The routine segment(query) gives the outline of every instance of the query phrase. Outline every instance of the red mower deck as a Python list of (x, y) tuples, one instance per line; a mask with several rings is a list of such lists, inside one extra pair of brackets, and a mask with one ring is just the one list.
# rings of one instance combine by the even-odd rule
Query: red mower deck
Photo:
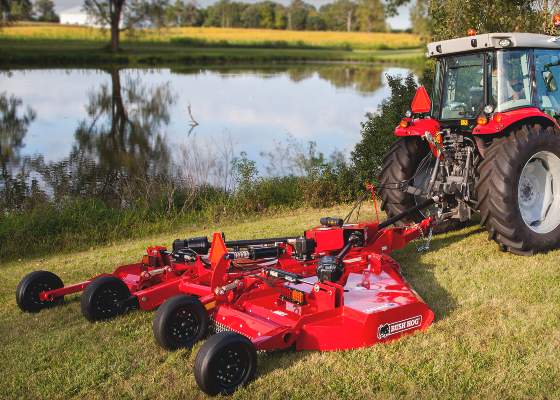
[[(293, 348), (297, 350), (338, 350), (359, 348), (393, 340), (417, 330), (425, 329), (433, 322), (433, 312), (403, 278), (399, 266), (390, 256), (391, 252), (422, 236), (431, 229), (433, 218), (427, 218), (412, 226), (390, 227), (401, 215), (387, 221), (347, 224), (337, 218), (323, 218), (321, 226), (308, 230), (300, 237), (232, 241), (226, 242), (222, 233), (214, 233), (211, 242), (205, 237), (174, 241), (172, 252), (163, 247), (150, 247), (140, 263), (121, 266), (114, 271), (74, 285), (64, 286), (56, 275), (45, 271), (36, 271), (25, 277), (18, 286), (16, 295), (19, 306), (25, 311), (36, 311), (60, 303), (63, 296), (83, 290), (81, 305), (84, 316), (93, 321), (113, 317), (131, 308), (150, 310), (159, 307), (152, 324), (156, 343), (169, 350), (192, 346), (211, 331), (217, 334), (210, 337), (198, 352), (195, 363), (195, 378), (201, 389), (208, 394), (229, 394), (252, 378), (256, 369), (256, 352)], [(425, 207), (433, 203), (432, 199), (414, 208)]]

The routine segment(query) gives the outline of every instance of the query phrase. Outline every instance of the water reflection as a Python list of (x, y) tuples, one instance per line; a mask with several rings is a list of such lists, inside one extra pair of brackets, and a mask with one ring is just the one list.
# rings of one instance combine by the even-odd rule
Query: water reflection
[(171, 161), (170, 152), (164, 139), (163, 130), (170, 120), (169, 108), (176, 100), (168, 83), (149, 87), (136, 78), (127, 78), (123, 83), (119, 69), (106, 70), (111, 76), (110, 84), (104, 84), (88, 94), (87, 117), (80, 122), (75, 132), (75, 142), (68, 158), (55, 162), (46, 162), (40, 157), (35, 163), (38, 171), (53, 192), (54, 198), (59, 198), (66, 195), (75, 196), (92, 196), (121, 206), (136, 197), (144, 182), (151, 182), (155, 176), (167, 177)]
[[(152, 182), (171, 183), (183, 166), (190, 181), (201, 184), (200, 176), (227, 189), (230, 185), (229, 166), (232, 158), (241, 151), (246, 151), (250, 159), (257, 159), (260, 173), (275, 175), (283, 173), (272, 161), (271, 154), (279, 155), (277, 143), (287, 143), (284, 152), (290, 155), (298, 143), (318, 142), (317, 150), (330, 155), (337, 149), (351, 148), (359, 137), (359, 125), (366, 111), (373, 111), (387, 93), (383, 73), (405, 73), (407, 70), (390, 70), (364, 65), (307, 64), (290, 66), (277, 65), (257, 67), (218, 67), (211, 69), (181, 68), (154, 71), (124, 69), (11, 71), (0, 78), (0, 86), (8, 90), (0, 94), (0, 192), (3, 211), (25, 208), (49, 198), (59, 202), (68, 197), (95, 197), (120, 207), (157, 189)], [(199, 125), (192, 128), (191, 123), (195, 118)]]
[(35, 179), (33, 180), (30, 187), (26, 186), (29, 178), (29, 173), (20, 155), (29, 126), (36, 116), (35, 112), (29, 107), (25, 108), (21, 99), (4, 92), (0, 94), (0, 162), (1, 174), (0, 185), (2, 209), (16, 209), (23, 205), (26, 198), (29, 197), (29, 191), (37, 187)]

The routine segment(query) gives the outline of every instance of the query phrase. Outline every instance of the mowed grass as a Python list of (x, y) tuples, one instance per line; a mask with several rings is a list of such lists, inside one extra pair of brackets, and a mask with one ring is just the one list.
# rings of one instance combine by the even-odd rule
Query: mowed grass
[[(477, 225), (462, 230), (434, 237), (430, 253), (417, 253), (413, 244), (394, 253), (407, 279), (435, 312), (436, 320), (429, 329), (392, 343), (351, 351), (329, 352), (284, 352), (259, 355), (258, 375), (251, 384), (235, 393), (233, 398), (277, 399), (400, 398), (500, 398), (560, 398), (560, 351), (560, 250), (527, 258), (499, 252), (496, 246)], [(344, 216), (348, 206), (322, 210), (305, 209), (228, 226), (193, 229), (131, 241), (72, 254), (54, 255), (41, 259), (15, 261), (1, 266), (3, 284), (0, 290), (0, 338), (2, 374), (0, 398), (177, 399), (204, 398), (195, 383), (191, 368), (199, 345), (192, 351), (167, 352), (157, 347), (150, 332), (153, 313), (136, 311), (111, 321), (92, 324), (85, 321), (80, 314), (78, 296), (69, 296), (64, 306), (34, 314), (22, 314), (15, 304), (14, 291), (20, 277), (33, 270), (44, 269), (57, 273), (68, 284), (101, 272), (110, 271), (118, 264), (139, 260), (147, 244), (170, 244), (174, 238), (208, 234), (215, 230), (223, 230), (229, 239), (297, 234), (316, 223), (321, 215)], [(26, 244), (22, 243), (22, 258)]]
[[(266, 47), (306, 47), (360, 49), (368, 50), (417, 48), (422, 46), (418, 35), (406, 33), (376, 33), (354, 32), (310, 31), (297, 31), (262, 29), (223, 28), (203, 27), (183, 27), (173, 28), (136, 30), (133, 34), (123, 34), (123, 41), (158, 42), (168, 43), (176, 41), (180, 43), (182, 38), (187, 43), (194, 43), (200, 45), (220, 45)], [(16, 25), (5, 28), (0, 31), (0, 39), (38, 40), (54, 40), (109, 41), (109, 32), (95, 28), (54, 24), (34, 24), (32, 25)]]

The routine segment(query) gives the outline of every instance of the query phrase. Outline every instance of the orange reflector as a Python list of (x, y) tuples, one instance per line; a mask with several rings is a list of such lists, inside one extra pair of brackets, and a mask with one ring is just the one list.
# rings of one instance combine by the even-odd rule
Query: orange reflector
[(474, 36), (478, 33), (477, 32), (475, 29), (471, 28), (469, 30), (468, 28), (467, 35), (470, 36)]
[(479, 116), (477, 119), (477, 124), (480, 125), (486, 125), (488, 122), (488, 120), (486, 116)]
[(305, 301), (304, 294), (304, 292), (294, 289), (292, 289), (290, 294), (291, 300), (292, 302), (296, 304), (303, 305)]
[(436, 142), (440, 144), (444, 143), (443, 142), (443, 136), (442, 134), (438, 132), (435, 137)]
[(553, 17), (553, 23), (556, 28), (559, 28), (560, 26), (560, 14), (555, 14)]
[(503, 115), (499, 113), (495, 113), (497, 114), (494, 114), (493, 119), (495, 122), (500, 123), (502, 122), (503, 116)]
[(401, 119), (399, 126), (400, 124), (400, 127), (404, 128), (408, 127), (409, 123), (408, 120), (404, 119), (402, 121)]

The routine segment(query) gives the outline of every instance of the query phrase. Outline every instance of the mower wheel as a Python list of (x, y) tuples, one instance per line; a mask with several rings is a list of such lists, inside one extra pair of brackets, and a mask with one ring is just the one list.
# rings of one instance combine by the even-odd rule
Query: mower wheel
[(195, 361), (194, 370), (195, 380), (202, 391), (209, 395), (225, 394), (228, 395), (233, 393), (237, 388), (246, 384), (252, 379), (255, 373), (257, 364), (256, 351), (255, 347), (249, 339), (239, 334), (232, 332), (222, 332), (212, 336), (206, 341), (197, 354)]
[(490, 238), (496, 241), (502, 249), (521, 255), (527, 255), (560, 247), (560, 160), (560, 130), (553, 126), (543, 126), (539, 124), (526, 124), (513, 131), (510, 135), (495, 140), (488, 149), (482, 162), (479, 167), (479, 178), (476, 184), (476, 192), (482, 225), (488, 230)]
[(21, 280), (16, 289), (16, 301), (20, 309), (25, 312), (37, 312), (45, 308), (52, 307), (62, 303), (63, 301), (63, 297), (59, 297), (51, 301), (43, 301), (39, 299), (39, 294), (44, 291), (62, 288), (64, 285), (61, 279), (56, 275), (48, 271), (36, 271), (28, 274)]
[(179, 295), (169, 299), (162, 304), (157, 311), (152, 324), (153, 332), (156, 342), (162, 347), (168, 350), (175, 350), (181, 348), (191, 348), (207, 334), (209, 324), (208, 315), (204, 307), (198, 298), (191, 296), (183, 295)]
[(123, 281), (113, 276), (104, 276), (97, 278), (87, 285), (81, 297), (81, 311), (84, 317), (90, 321), (95, 321), (109, 319), (121, 314), (125, 311), (122, 304), (124, 301), (130, 297), (130, 291)]
[[(403, 137), (394, 142), (384, 157), (381, 171), (379, 175), (379, 194), (382, 200), (381, 207), (387, 214), (389, 218), (417, 205), (427, 198), (413, 195), (404, 191), (399, 185), (409, 182), (415, 187), (422, 188), (427, 186), (433, 166), (428, 161), (433, 158), (426, 143), (420, 137)], [(441, 233), (461, 228), (466, 225), (455, 218), (437, 224), (433, 229), (433, 233)], [(397, 222), (396, 225), (401, 225), (419, 222), (427, 216), (426, 211), (417, 211), (408, 218)]]

